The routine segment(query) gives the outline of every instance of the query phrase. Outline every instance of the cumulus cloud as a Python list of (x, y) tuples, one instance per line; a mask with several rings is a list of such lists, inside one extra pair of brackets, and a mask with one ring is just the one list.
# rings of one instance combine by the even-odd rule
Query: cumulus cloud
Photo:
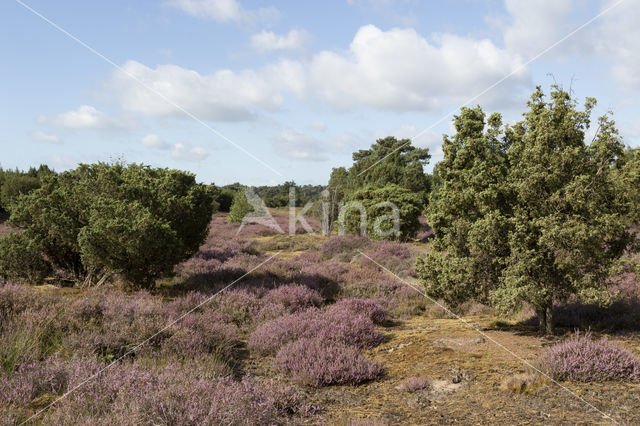
[(159, 150), (171, 150), (171, 155), (173, 159), (180, 161), (201, 161), (208, 157), (209, 153), (205, 148), (198, 146), (194, 146), (183, 143), (170, 144), (156, 134), (146, 134), (141, 140), (141, 144), (149, 148)]
[(181, 143), (176, 143), (173, 147), (171, 154), (173, 158), (177, 160), (192, 161), (199, 161), (203, 160), (209, 156), (208, 152), (203, 148), (199, 146), (193, 146)]
[(317, 140), (311, 136), (305, 134), (293, 129), (286, 129), (277, 135), (274, 141), (274, 148), (277, 155), (291, 160), (306, 161), (322, 161), (326, 159), (323, 153), (324, 149), (323, 145)]
[(40, 142), (52, 143), (56, 144), (60, 143), (60, 139), (59, 138), (56, 134), (43, 132), (44, 131), (34, 131), (29, 134), (29, 135), (32, 140)]
[(171, 145), (163, 140), (156, 134), (147, 134), (141, 139), (141, 143), (145, 146), (150, 148), (161, 149), (167, 149), (171, 148)]
[(170, 0), (167, 4), (181, 10), (187, 14), (194, 17), (222, 22), (254, 23), (257, 21), (272, 21), (278, 18), (279, 12), (276, 8), (272, 7), (251, 10), (244, 8), (237, 0)]
[(339, 109), (347, 109), (361, 106), (389, 110), (426, 110), (438, 108), (444, 100), (459, 102), (479, 93), (498, 80), (511, 73), (512, 77), (504, 82), (498, 89), (498, 93), (508, 93), (530, 82), (528, 70), (521, 68), (521, 61), (516, 57), (497, 47), (488, 39), (479, 40), (448, 34), (437, 35), (435, 43), (431, 43), (412, 29), (393, 29), (385, 32), (371, 24), (358, 29), (346, 55), (326, 50), (315, 55), (310, 66), (310, 84), (316, 96)]
[[(201, 119), (220, 121), (232, 121), (251, 120), (255, 118), (255, 109), (276, 110), (283, 102), (282, 89), (286, 86), (284, 82), (288, 75), (299, 73), (295, 69), (297, 65), (284, 62), (274, 64), (259, 71), (249, 70), (238, 72), (227, 70), (221, 70), (209, 75), (203, 75), (193, 70), (186, 69), (176, 65), (161, 65), (153, 69), (135, 61), (127, 61), (121, 69), (115, 71), (109, 85), (113, 88), (124, 109), (142, 113), (148, 116), (185, 116), (185, 110)], [(289, 89), (295, 91), (296, 75), (291, 75)]]
[(123, 121), (112, 118), (108, 116), (94, 107), (89, 105), (82, 105), (76, 110), (71, 110), (57, 115), (53, 117), (41, 116), (37, 117), (37, 121), (42, 124), (50, 124), (58, 127), (70, 129), (111, 129), (128, 127), (128, 124)]
[(505, 45), (508, 51), (527, 60), (556, 43), (599, 12), (604, 12), (599, 18), (557, 45), (544, 55), (559, 58), (572, 54), (593, 58), (610, 67), (613, 78), (622, 85), (623, 90), (636, 90), (640, 89), (640, 46), (640, 9), (635, 1), (619, 2), (615, 0), (603, 1), (599, 10), (589, 10), (590, 3), (573, 0), (542, 0), (535, 2), (524, 0), (505, 0), (505, 7), (509, 15), (509, 23), (502, 26)]
[(303, 50), (309, 37), (307, 31), (294, 29), (283, 35), (278, 35), (270, 31), (263, 31), (251, 37), (251, 45), (256, 51), (263, 52), (268, 52), (282, 50)]
[(135, 61), (127, 61), (121, 70), (116, 70), (111, 81), (111, 86), (125, 109), (151, 116), (184, 116), (182, 108), (202, 119), (221, 121), (253, 120), (261, 110), (274, 111), (280, 109), (286, 94), (290, 93), (301, 99), (321, 100), (340, 110), (365, 107), (383, 110), (433, 110), (448, 102), (462, 102), (483, 91), (507, 74), (514, 74), (481, 100), (514, 99), (513, 93), (531, 84), (528, 70), (522, 69), (520, 60), (486, 39), (480, 40), (448, 34), (440, 35), (431, 43), (411, 29), (393, 29), (385, 32), (370, 24), (358, 30), (347, 52), (321, 51), (307, 60), (281, 60), (259, 69), (238, 71), (222, 70), (206, 75), (174, 65), (161, 65), (154, 69)]

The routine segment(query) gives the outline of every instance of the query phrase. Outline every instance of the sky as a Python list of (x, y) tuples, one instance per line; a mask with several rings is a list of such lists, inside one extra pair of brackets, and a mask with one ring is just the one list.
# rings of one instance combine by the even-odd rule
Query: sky
[(640, 146), (640, 24), (640, 0), (454, 0), (450, 1), (384, 0), (273, 1), (227, 0), (184, 0), (87, 2), (83, 0), (5, 0), (0, 3), (0, 167), (23, 169), (45, 163), (60, 171), (85, 163), (120, 160), (191, 171), (203, 182), (221, 185), (237, 182), (256, 186), (294, 180), (299, 184), (325, 184), (333, 167), (350, 166), (352, 152), (367, 148), (381, 137), (413, 138), (413, 145), (429, 148), (432, 155), (427, 171), (442, 158), (442, 134), (452, 134), (451, 119), (463, 106), (481, 105), (487, 113), (500, 112), (508, 124), (518, 121), (535, 86), (560, 85), (581, 101), (592, 96), (598, 100), (595, 117), (611, 110), (627, 146)]

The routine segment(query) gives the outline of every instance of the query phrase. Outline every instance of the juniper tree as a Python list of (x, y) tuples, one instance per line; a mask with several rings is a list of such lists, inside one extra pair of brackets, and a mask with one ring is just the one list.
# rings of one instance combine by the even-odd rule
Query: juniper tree
[(442, 182), (428, 209), (428, 217), (436, 235), (433, 250), (418, 262), (417, 270), (429, 294), (455, 305), (470, 298), (490, 303), (503, 310), (513, 310), (524, 300), (535, 307), (543, 332), (553, 332), (552, 309), (554, 302), (573, 294), (583, 298), (595, 298), (604, 288), (610, 269), (634, 240), (628, 230), (633, 220), (633, 202), (618, 176), (624, 172), (624, 146), (613, 121), (608, 114), (599, 118), (596, 136), (589, 144), (584, 141), (595, 100), (589, 98), (580, 112), (568, 93), (554, 86), (548, 99), (539, 87), (533, 94), (523, 120), (512, 127), (503, 127), (499, 115), (493, 114), (485, 124), (485, 116), (480, 108), (464, 108), (454, 120), (456, 134), (451, 138), (445, 136), (443, 148), (445, 157), (435, 170)]

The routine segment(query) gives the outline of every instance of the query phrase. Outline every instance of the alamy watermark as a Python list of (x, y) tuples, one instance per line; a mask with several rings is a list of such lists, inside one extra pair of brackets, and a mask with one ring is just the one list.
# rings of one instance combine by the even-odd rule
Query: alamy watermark
[[(366, 236), (370, 230), (377, 238), (394, 237), (400, 236), (400, 211), (397, 205), (387, 201), (378, 203), (369, 208), (369, 212), (376, 212), (375, 217), (369, 219), (366, 206), (361, 201), (335, 202), (327, 189), (321, 193), (320, 204), (320, 209), (314, 207), (314, 201), (309, 201), (301, 208), (296, 207), (296, 189), (292, 186), (289, 190), (289, 212), (288, 229), (284, 230), (281, 225), (277, 222), (260, 196), (250, 187), (245, 187), (245, 196), (253, 211), (245, 214), (235, 235), (239, 234), (246, 224), (258, 224), (274, 230), (282, 234), (295, 235), (299, 223), (307, 234), (315, 235), (315, 231), (305, 218), (314, 209), (315, 216), (320, 216), (322, 235), (328, 236), (336, 228), (339, 236), (345, 234), (345, 222), (349, 219), (353, 220), (352, 213), (359, 216), (359, 228), (361, 236)], [(370, 219), (373, 219), (372, 227), (367, 226)], [(386, 214), (376, 214), (382, 210)]]

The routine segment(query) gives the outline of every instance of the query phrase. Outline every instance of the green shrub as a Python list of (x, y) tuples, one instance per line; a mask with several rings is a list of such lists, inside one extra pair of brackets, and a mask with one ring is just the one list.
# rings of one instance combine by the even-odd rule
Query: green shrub
[(40, 180), (36, 177), (14, 173), (10, 173), (5, 176), (2, 183), (0, 193), (0, 205), (3, 209), (8, 210), (12, 202), (19, 196), (23, 194), (26, 194), (40, 186)]
[[(154, 279), (170, 271), (174, 265), (194, 254), (206, 236), (213, 208), (213, 196), (206, 186), (196, 183), (192, 174), (174, 170), (150, 168), (146, 165), (100, 164), (82, 165), (76, 169), (44, 179), (42, 187), (18, 199), (12, 208), (10, 223), (25, 228), (22, 238), (41, 250), (48, 265), (77, 281), (92, 282), (115, 273), (136, 286), (150, 286)], [(22, 278), (30, 279), (37, 268), (25, 268)], [(10, 262), (10, 257), (1, 252), (0, 262)], [(16, 240), (2, 243), (16, 245)]]
[[(390, 184), (380, 188), (370, 187), (357, 191), (348, 197), (348, 202), (360, 203), (364, 206), (366, 213), (367, 234), (373, 239), (396, 239), (405, 240), (413, 237), (416, 233), (420, 226), (419, 219), (423, 202), (420, 195), (407, 189), (394, 184)], [(350, 208), (344, 212), (344, 227), (347, 232), (353, 234), (359, 233), (361, 224), (359, 211), (355, 208)], [(399, 232), (392, 233), (394, 222), (390, 217), (383, 217), (392, 215), (392, 208), (383, 204), (390, 203), (398, 207), (399, 219)], [(374, 230), (377, 222), (383, 236)]]
[(214, 198), (218, 205), (218, 210), (224, 212), (229, 212), (235, 195), (235, 192), (229, 189), (225, 188), (214, 188), (216, 189), (215, 193)]
[(244, 190), (237, 192), (234, 196), (233, 201), (230, 208), (229, 219), (228, 217), (229, 223), (237, 223), (241, 222), (246, 215), (254, 210), (247, 200)]
[(35, 240), (31, 238), (24, 232), (11, 232), (0, 239), (0, 275), (6, 279), (16, 281), (24, 279), (30, 282), (41, 282), (51, 271), (51, 267), (44, 259), (42, 253), (42, 249)]

